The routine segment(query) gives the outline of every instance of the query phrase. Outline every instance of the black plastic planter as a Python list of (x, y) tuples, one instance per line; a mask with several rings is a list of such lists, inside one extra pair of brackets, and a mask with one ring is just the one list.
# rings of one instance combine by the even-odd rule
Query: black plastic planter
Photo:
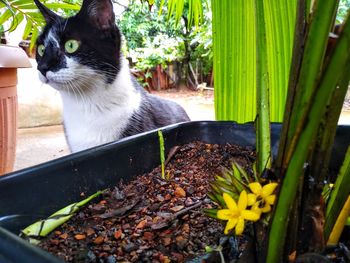
[[(147, 172), (159, 164), (159, 144), (157, 132), (153, 131), (124, 139), (117, 142), (108, 144), (74, 154), (36, 166), (0, 177), (0, 262), (62, 262), (53, 256), (27, 243), (14, 235), (19, 233), (20, 229), (74, 202), (81, 200), (81, 193), (84, 192), (86, 196), (94, 193), (99, 190), (116, 185), (120, 179), (127, 181), (139, 174)], [(216, 143), (220, 144), (233, 143), (245, 146), (255, 146), (255, 130), (252, 124), (239, 125), (232, 122), (211, 122), (190, 122), (169, 126), (162, 129), (165, 141), (166, 151), (176, 145), (186, 144), (197, 139), (208, 143)], [(343, 157), (350, 142), (350, 126), (339, 126), (332, 156), (332, 170), (336, 171), (341, 163)], [(277, 154), (278, 140), (281, 128), (281, 124), (273, 124), (271, 128), (272, 132), (272, 139), (273, 153)]]

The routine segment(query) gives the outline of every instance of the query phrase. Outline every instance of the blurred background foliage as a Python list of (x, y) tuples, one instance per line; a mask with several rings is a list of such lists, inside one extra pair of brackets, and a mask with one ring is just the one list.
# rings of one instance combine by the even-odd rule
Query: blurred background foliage
[(350, 7), (350, 0), (340, 0), (337, 14), (336, 21), (338, 24), (343, 22), (346, 17), (347, 13), (347, 11)]
[[(212, 55), (211, 18), (210, 3), (204, 0), (168, 1), (161, 0), (151, 1), (129, 0), (131, 1), (113, 1), (116, 12), (116, 21), (124, 36), (124, 42), (123, 51), (136, 70), (147, 72), (159, 65), (166, 70), (168, 63), (176, 63), (179, 78), (175, 82), (184, 82), (193, 89), (212, 72)], [(30, 49), (33, 50), (35, 40), (44, 24), (44, 20), (32, 0), (0, 0), (0, 33), (4, 41), (4, 35), (16, 31), (21, 31), (23, 40), (30, 44)], [(81, 0), (48, 0), (42, 2), (48, 7), (62, 16), (68, 17), (76, 13), (80, 8)], [(182, 13), (179, 18), (172, 16), (172, 12)], [(201, 80), (197, 79), (200, 74)]]
[[(151, 7), (151, 13), (149, 3), (137, 1), (131, 1), (121, 16), (119, 17), (117, 22), (125, 38), (124, 53), (128, 56), (137, 70), (148, 70), (153, 68), (158, 65), (162, 65), (163, 69), (167, 68), (167, 64), (176, 62), (179, 68), (178, 70), (184, 78), (178, 80), (186, 82), (190, 78), (192, 86), (199, 83), (198, 76), (195, 76), (194, 70), (206, 76), (212, 71), (212, 57), (211, 18), (210, 5), (207, 3), (203, 5), (204, 14), (200, 25), (190, 25), (186, 15), (181, 15), (179, 19), (172, 19), (168, 11), (169, 5), (163, 4), (158, 0)], [(183, 10), (184, 14), (189, 12), (189, 4), (184, 2)]]
[[(157, 65), (161, 65), (165, 68), (170, 62), (178, 62), (183, 76), (182, 81), (193, 87), (204, 80), (208, 85), (213, 84), (210, 79), (213, 67), (212, 23), (211, 0), (152, 0), (146, 1), (138, 0), (122, 1), (114, 0), (114, 5), (119, 9), (125, 9), (117, 15), (117, 22), (125, 38), (123, 50), (133, 63), (134, 67), (138, 70), (146, 71), (153, 68)], [(32, 48), (41, 28), (45, 23), (32, 0), (0, 0), (0, 35), (22, 29), (22, 39), (28, 41)], [(79, 10), (82, 0), (45, 0), (44, 4), (62, 16), (71, 16)], [(340, 0), (337, 23), (341, 23), (346, 15), (346, 11), (350, 6), (350, 0)], [(199, 80), (197, 74), (202, 76)], [(22, 23), (26, 26), (19, 27)]]

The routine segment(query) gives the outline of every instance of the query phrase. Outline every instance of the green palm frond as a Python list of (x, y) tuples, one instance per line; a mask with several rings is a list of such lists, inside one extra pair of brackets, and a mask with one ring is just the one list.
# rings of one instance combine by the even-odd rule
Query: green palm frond
[[(167, 0), (167, 5), (168, 9), (167, 12), (168, 20), (174, 17), (176, 25), (177, 24), (179, 24), (182, 17), (186, 17), (187, 23), (186, 27), (190, 28), (193, 24), (197, 27), (202, 23), (203, 19), (203, 6), (206, 2), (206, 0)], [(163, 7), (166, 2), (166, 0), (161, 0), (160, 4), (159, 13), (161, 13)]]
[[(214, 66), (215, 94), (215, 112), (217, 120), (233, 120), (241, 123), (254, 121), (257, 114), (256, 104), (257, 94), (256, 37), (256, 33), (254, 0), (212, 0), (213, 24)], [(297, 0), (284, 0), (278, 1), (268, 0), (262, 1), (265, 20), (266, 41), (267, 75), (265, 73), (269, 86), (270, 113), (271, 121), (276, 122), (282, 121), (287, 91), (292, 54), (294, 27)]]
[[(32, 48), (38, 35), (41, 28), (45, 25), (45, 21), (35, 4), (32, 0), (0, 0), (0, 24), (5, 32), (11, 32), (17, 29), (18, 25), (22, 23), (26, 23), (25, 28), (22, 35), (22, 39), (27, 40), (30, 36), (31, 42), (30, 48)], [(62, 2), (49, 2), (44, 4), (52, 10), (59, 13), (72, 12), (72, 10), (77, 11), (81, 8), (79, 4), (73, 4)]]

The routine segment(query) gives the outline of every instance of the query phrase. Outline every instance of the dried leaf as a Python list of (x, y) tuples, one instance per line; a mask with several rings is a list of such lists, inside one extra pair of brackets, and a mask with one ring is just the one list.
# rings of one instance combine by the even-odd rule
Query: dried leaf
[(177, 212), (183, 209), (185, 207), (182, 205), (177, 205), (179, 206), (175, 206), (169, 209), (172, 210), (170, 211)]
[(114, 238), (116, 239), (120, 239), (122, 237), (122, 233), (123, 234), (121, 229), (120, 229), (114, 232)]
[(136, 229), (143, 229), (147, 224), (147, 220), (146, 219), (141, 221), (140, 221), (136, 227)]
[(64, 233), (59, 236), (61, 239), (67, 239), (68, 238), (68, 234), (66, 233)]
[(176, 197), (181, 198), (186, 197), (186, 193), (184, 189), (180, 187), (176, 187), (175, 191), (174, 193)]
[(77, 240), (82, 240), (86, 238), (86, 235), (82, 234), (77, 234), (73, 237)]
[(91, 235), (95, 234), (95, 230), (91, 228), (88, 228), (86, 231), (87, 236), (91, 236)]
[(103, 243), (104, 241), (104, 237), (100, 236), (98, 236), (93, 242), (94, 244), (99, 245)]
[(166, 237), (162, 239), (162, 242), (164, 246), (169, 246), (170, 245), (172, 241), (170, 237)]

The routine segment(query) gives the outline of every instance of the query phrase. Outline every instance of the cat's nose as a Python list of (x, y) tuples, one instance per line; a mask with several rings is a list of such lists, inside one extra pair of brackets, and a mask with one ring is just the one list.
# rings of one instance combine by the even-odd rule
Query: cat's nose
[(50, 67), (51, 66), (47, 63), (41, 63), (39, 64), (38, 64), (37, 68), (45, 77), (48, 70), (49, 72)]
[(41, 61), (41, 63), (39, 63), (37, 69), (38, 67), (38, 69), (41, 73), (42, 74), (45, 76), (48, 71), (53, 69), (58, 63), (57, 59), (51, 59), (53, 60), (45, 61)]

